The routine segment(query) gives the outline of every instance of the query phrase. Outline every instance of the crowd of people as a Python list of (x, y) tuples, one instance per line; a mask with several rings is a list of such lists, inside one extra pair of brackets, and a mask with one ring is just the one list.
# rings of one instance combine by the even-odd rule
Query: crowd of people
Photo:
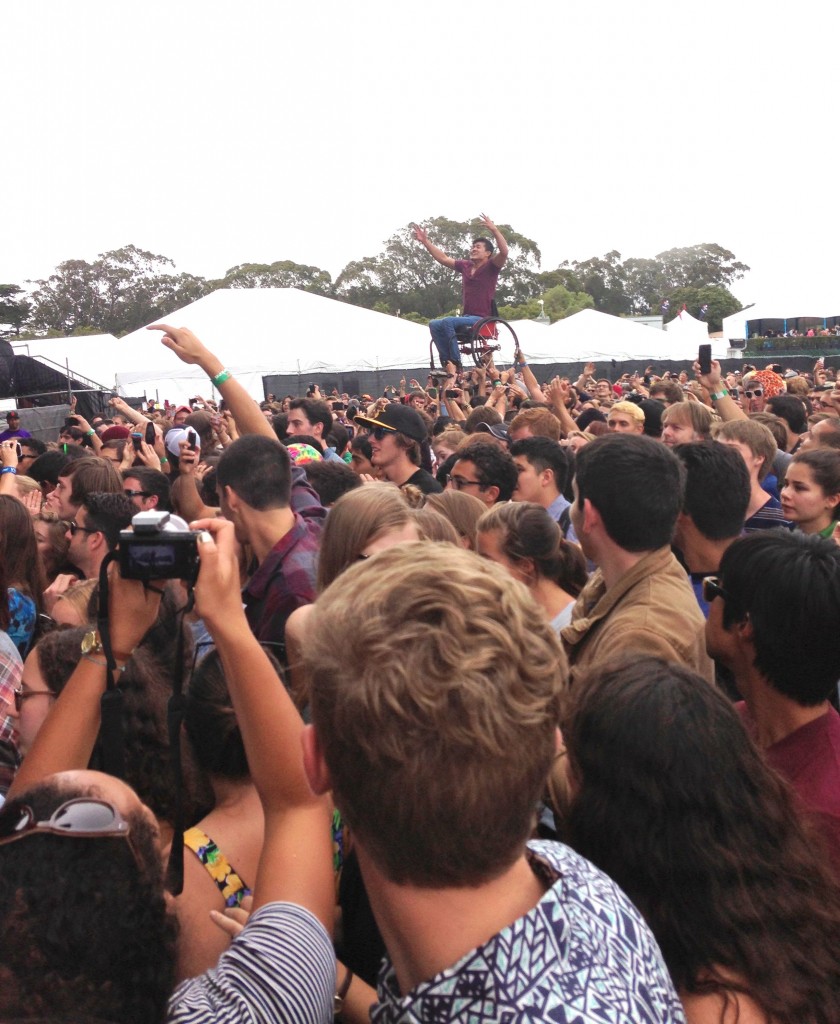
[[(86, 419), (74, 406), (57, 437), (30, 437), (14, 410), (0, 439), (0, 942), (0, 1017), (4, 1021), (506, 1021), (840, 1023), (840, 646), (840, 385), (820, 362), (808, 372), (748, 367), (737, 373), (643, 374), (540, 381), (522, 351), (507, 370), (487, 361), (465, 373), (455, 358), (425, 382), (401, 380), (379, 397), (310, 391), (258, 403), (190, 330), (160, 325), (164, 346), (205, 373), (219, 397), (176, 406), (111, 399), (107, 413)], [(150, 521), (163, 537), (191, 538), (199, 563), (193, 579), (124, 579), (118, 554)]]

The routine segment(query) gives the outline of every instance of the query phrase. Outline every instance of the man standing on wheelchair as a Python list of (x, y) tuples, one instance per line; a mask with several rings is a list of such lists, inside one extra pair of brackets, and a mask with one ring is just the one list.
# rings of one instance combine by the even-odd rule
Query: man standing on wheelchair
[(461, 370), (461, 353), (456, 332), (460, 328), (470, 328), (481, 319), (494, 315), (494, 296), (499, 273), (507, 258), (508, 247), (505, 239), (494, 223), (482, 213), (480, 219), (495, 240), (498, 250), (494, 252), (493, 242), (486, 238), (478, 238), (473, 241), (468, 260), (456, 260), (447, 255), (430, 241), (425, 230), (418, 226), (414, 225), (414, 236), (440, 264), (462, 275), (462, 316), (432, 320), (429, 325), (432, 338), (440, 356), (441, 363), (445, 368), (448, 362)]

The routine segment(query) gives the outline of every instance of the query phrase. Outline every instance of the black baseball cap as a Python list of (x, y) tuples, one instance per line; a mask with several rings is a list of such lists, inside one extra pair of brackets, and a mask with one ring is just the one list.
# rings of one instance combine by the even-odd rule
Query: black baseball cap
[(371, 429), (378, 427), (391, 431), (401, 433), (414, 440), (420, 442), (426, 439), (427, 433), (425, 422), (418, 412), (411, 407), (397, 403), (390, 403), (380, 412), (376, 418), (358, 415), (354, 419), (355, 425), (362, 425)]

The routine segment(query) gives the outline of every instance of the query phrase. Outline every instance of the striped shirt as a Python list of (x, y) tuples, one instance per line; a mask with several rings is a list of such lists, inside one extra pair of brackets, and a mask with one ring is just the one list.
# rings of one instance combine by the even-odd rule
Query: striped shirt
[(319, 1024), (330, 1024), (333, 1019), (333, 1000), (336, 976), (333, 946), (324, 926), (307, 910), (292, 903), (274, 902), (262, 906), (252, 914), (246, 926), (222, 955), (216, 967), (195, 978), (182, 982), (170, 998), (166, 1024)]

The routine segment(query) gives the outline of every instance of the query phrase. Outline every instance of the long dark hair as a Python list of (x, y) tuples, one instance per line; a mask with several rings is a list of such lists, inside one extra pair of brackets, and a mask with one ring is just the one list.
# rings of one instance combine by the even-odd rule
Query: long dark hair
[(565, 825), (565, 837), (573, 847), (612, 877), (639, 907), (657, 938), (677, 989), (687, 993), (719, 992), (724, 1002), (735, 991), (747, 992), (775, 1024), (835, 1024), (840, 1018), (840, 892), (823, 846), (800, 819), (788, 785), (766, 765), (727, 699), (689, 669), (654, 658), (641, 658), (599, 667), (579, 680), (563, 724), (574, 796)]
[(7, 585), (19, 589), (34, 601), (40, 613), (42, 605), (42, 596), (46, 583), (42, 560), (38, 547), (31, 515), (20, 501), (8, 495), (0, 495), (0, 559), (6, 566)]

